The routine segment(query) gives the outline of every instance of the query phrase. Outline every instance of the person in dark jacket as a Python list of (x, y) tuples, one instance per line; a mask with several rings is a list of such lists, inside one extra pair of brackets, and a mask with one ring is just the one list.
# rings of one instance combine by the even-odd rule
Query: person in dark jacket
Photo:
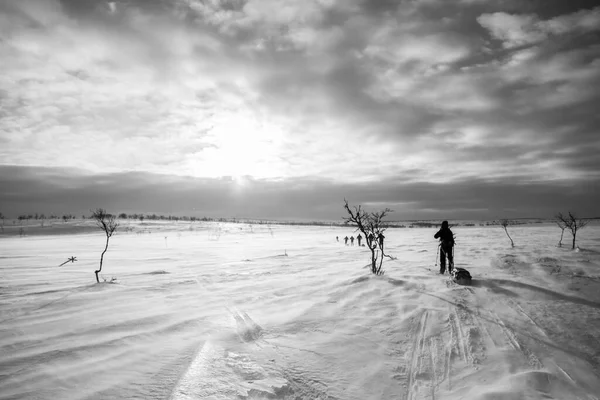
[(374, 237), (373, 233), (371, 233), (367, 236), (366, 240), (367, 238), (367, 243), (368, 247), (373, 248), (372, 243), (374, 239)]
[(448, 269), (449, 273), (452, 273), (454, 266), (453, 256), (454, 238), (453, 232), (449, 228), (448, 221), (443, 221), (440, 230), (433, 237), (440, 240), (440, 274), (444, 274), (446, 269), (446, 256), (448, 259)]

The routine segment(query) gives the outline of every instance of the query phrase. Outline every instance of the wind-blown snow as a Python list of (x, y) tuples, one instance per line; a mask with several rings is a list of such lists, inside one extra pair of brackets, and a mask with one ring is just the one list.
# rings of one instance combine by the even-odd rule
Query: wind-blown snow
[[(590, 225), (579, 233), (579, 251), (570, 251), (570, 238), (566, 233), (563, 248), (556, 247), (561, 231), (549, 224), (508, 228), (517, 246), (513, 249), (503, 230), (497, 227), (457, 227), (456, 264), (472, 272), (473, 286), (459, 286), (436, 274), (435, 229), (390, 229), (385, 237), (390, 254), (398, 259), (384, 261), (385, 276), (377, 277), (368, 273), (368, 249), (343, 245), (334, 239), (355, 233), (351, 229), (231, 224), (195, 224), (183, 231), (166, 225), (149, 233), (119, 233), (112, 237), (104, 262), (104, 278), (118, 277), (118, 284), (95, 284), (94, 272), (106, 238), (100, 234), (0, 238), (0, 399), (337, 399), (597, 399), (600, 394), (600, 226)], [(57, 267), (72, 255), (79, 261)]]

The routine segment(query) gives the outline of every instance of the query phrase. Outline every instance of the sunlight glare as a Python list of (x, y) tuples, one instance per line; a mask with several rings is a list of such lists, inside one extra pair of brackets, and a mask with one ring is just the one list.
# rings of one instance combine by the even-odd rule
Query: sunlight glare
[(245, 180), (243, 176), (249, 176), (255, 178), (273, 178), (281, 175), (281, 165), (278, 156), (281, 145), (281, 132), (279, 128), (273, 125), (268, 126), (251, 117), (235, 115), (218, 122), (207, 136), (207, 140), (213, 147), (207, 148), (192, 161), (192, 169), (195, 176), (214, 177), (229, 177), (238, 184), (242, 185)]

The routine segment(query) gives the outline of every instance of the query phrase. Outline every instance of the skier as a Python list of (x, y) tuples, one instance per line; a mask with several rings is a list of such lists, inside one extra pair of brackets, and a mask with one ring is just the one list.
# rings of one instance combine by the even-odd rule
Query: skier
[(358, 245), (360, 248), (361, 244), (362, 237), (359, 233), (357, 237)]
[(443, 221), (440, 230), (433, 237), (440, 240), (440, 274), (444, 274), (446, 267), (446, 256), (448, 259), (448, 271), (451, 275), (454, 267), (453, 255), (454, 237), (453, 232), (449, 228), (448, 221)]

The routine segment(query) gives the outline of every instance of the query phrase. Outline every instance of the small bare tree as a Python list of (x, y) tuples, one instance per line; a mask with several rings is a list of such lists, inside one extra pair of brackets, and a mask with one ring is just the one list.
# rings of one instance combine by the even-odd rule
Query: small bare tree
[(580, 218), (577, 217), (570, 212), (568, 212), (568, 216), (563, 215), (562, 213), (558, 213), (556, 216), (557, 221), (559, 221), (567, 228), (571, 230), (572, 236), (572, 249), (575, 249), (576, 241), (576, 237), (577, 231), (585, 227), (589, 222), (589, 220)]
[(360, 232), (364, 235), (368, 246), (371, 252), (371, 273), (378, 275), (383, 275), (382, 264), (384, 256), (392, 258), (384, 253), (384, 238), (383, 233), (387, 228), (382, 220), (392, 211), (388, 208), (381, 211), (373, 212), (369, 213), (362, 209), (360, 205), (351, 209), (347, 200), (344, 199), (344, 207), (350, 217), (343, 218), (345, 223), (355, 225)]
[(108, 248), (110, 238), (114, 233), (119, 225), (116, 221), (114, 216), (110, 214), (106, 213), (104, 209), (98, 207), (93, 213), (91, 218), (95, 220), (97, 226), (105, 232), (106, 236), (106, 243), (105, 248), (101, 255), (100, 264), (99, 269), (95, 271), (97, 283), (100, 283), (98, 275), (101, 272), (103, 263), (103, 258)]
[(558, 245), (558, 247), (562, 247), (562, 242), (564, 234), (564, 231), (566, 228), (567, 227), (562, 220), (558, 219), (555, 222), (557, 225), (561, 230), (561, 236)]
[(511, 243), (511, 247), (515, 248), (514, 247), (514, 243), (508, 232), (507, 227), (507, 226), (512, 225), (512, 221), (511, 221), (507, 219), (502, 219), (501, 221), (500, 219), (500, 224), (504, 229)]

